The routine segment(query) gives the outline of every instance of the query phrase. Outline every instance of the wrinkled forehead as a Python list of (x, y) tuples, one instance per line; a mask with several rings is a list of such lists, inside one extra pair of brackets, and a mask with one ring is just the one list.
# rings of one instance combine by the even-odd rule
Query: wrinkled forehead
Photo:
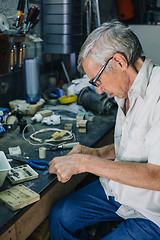
[(83, 69), (87, 75), (90, 79), (94, 77), (92, 76), (95, 76), (100, 69), (101, 66), (95, 62), (93, 58), (89, 57), (85, 58), (82, 62)]
[(91, 56), (88, 56), (84, 59), (83, 59), (82, 63), (83, 69), (87, 67), (89, 69), (91, 69), (101, 67), (101, 64), (96, 61), (96, 59)]

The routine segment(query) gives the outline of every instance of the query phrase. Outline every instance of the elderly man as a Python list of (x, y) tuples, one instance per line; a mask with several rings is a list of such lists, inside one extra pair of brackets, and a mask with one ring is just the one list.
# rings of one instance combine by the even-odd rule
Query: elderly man
[(65, 240), (88, 239), (84, 229), (87, 226), (104, 221), (122, 220), (118, 227), (106, 236), (101, 239), (106, 240), (156, 240), (160, 239), (160, 67), (153, 64), (148, 58), (144, 57), (141, 45), (138, 39), (129, 28), (118, 21), (113, 21), (110, 23), (105, 23), (91, 33), (86, 40), (83, 45), (80, 52), (78, 62), (78, 69), (82, 66), (89, 78), (91, 83), (96, 87), (98, 93), (106, 92), (117, 101), (118, 107), (114, 138), (114, 145), (110, 145), (100, 148), (95, 149), (86, 147), (81, 145), (76, 145), (67, 156), (54, 158), (50, 163), (49, 172), (57, 175), (59, 181), (64, 182), (68, 181), (72, 175), (80, 173), (87, 172), (94, 174), (100, 177), (98, 180), (88, 185), (57, 203), (51, 210), (50, 219), (50, 227), (51, 239), (58, 240), (67, 239)]

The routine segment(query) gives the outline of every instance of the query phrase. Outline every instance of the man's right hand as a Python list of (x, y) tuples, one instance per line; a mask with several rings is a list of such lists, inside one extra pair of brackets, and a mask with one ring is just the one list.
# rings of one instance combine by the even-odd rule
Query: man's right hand
[(72, 149), (68, 154), (68, 155), (75, 154), (82, 154), (82, 148), (85, 147), (79, 144), (78, 144), (76, 145), (72, 148)]

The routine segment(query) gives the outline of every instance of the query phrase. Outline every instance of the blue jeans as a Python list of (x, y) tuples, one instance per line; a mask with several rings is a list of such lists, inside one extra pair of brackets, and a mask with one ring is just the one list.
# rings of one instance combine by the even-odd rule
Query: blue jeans
[(88, 226), (95, 224), (99, 222), (106, 221), (123, 220), (116, 229), (101, 239), (102, 240), (160, 240), (160, 228), (155, 224), (149, 220), (140, 218), (137, 218), (124, 220), (119, 216), (115, 213), (121, 204), (115, 201), (113, 196), (107, 199), (106, 195), (98, 179), (97, 181), (94, 182), (77, 191), (56, 203), (52, 208), (50, 214), (50, 240), (87, 240), (88, 238), (87, 234), (84, 229)]

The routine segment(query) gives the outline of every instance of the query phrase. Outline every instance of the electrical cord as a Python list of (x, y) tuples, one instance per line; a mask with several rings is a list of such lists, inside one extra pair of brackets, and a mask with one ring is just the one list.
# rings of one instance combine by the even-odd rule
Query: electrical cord
[[(60, 139), (54, 139), (53, 137), (45, 140), (36, 137), (34, 136), (40, 133), (43, 133), (51, 131), (54, 132), (60, 132), (62, 131), (62, 129), (56, 128), (51, 128), (41, 129), (37, 131), (36, 132), (32, 124), (29, 124), (25, 126), (22, 132), (22, 136), (24, 140), (28, 142), (30, 144), (35, 146), (40, 145), (46, 145), (57, 146), (62, 144), (63, 141), (63, 144), (71, 140), (75, 141), (75, 136), (72, 132), (67, 130), (63, 130), (64, 131), (66, 132), (67, 136), (65, 136)], [(31, 138), (29, 139), (28, 140), (25, 136), (25, 130), (30, 126), (31, 126), (34, 133), (32, 133), (29, 137)], [(31, 139), (32, 140), (39, 143), (34, 143), (29, 140)]]

